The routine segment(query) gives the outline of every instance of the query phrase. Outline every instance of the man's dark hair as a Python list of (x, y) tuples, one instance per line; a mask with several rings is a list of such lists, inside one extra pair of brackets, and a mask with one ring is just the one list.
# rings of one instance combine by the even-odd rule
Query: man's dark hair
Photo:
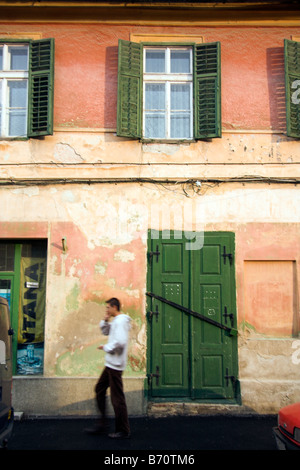
[(120, 311), (121, 307), (120, 301), (116, 298), (112, 298), (106, 301), (106, 303), (110, 305), (112, 307), (116, 306), (118, 311)]

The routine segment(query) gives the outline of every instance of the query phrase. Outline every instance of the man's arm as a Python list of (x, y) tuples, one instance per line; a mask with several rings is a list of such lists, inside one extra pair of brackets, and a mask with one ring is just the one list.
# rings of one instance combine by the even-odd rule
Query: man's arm
[(109, 335), (110, 327), (110, 325), (108, 321), (109, 319), (109, 315), (106, 313), (103, 320), (101, 320), (100, 324), (100, 328), (102, 332), (102, 334), (107, 335), (105, 336)]

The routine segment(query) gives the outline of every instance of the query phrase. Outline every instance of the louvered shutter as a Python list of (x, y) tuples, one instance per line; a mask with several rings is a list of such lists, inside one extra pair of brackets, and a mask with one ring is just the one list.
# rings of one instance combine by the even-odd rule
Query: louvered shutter
[(221, 137), (221, 86), (220, 63), (220, 42), (215, 43), (197, 44), (194, 47), (194, 121), (195, 125), (194, 136), (197, 139)]
[(286, 100), (286, 111), (287, 133), (288, 136), (293, 137), (300, 138), (300, 43), (295, 41), (285, 40), (284, 43), (285, 69)]
[(141, 114), (142, 110), (141, 99), (142, 77), (142, 64), (141, 45), (130, 41), (119, 40), (118, 75), (118, 90), (117, 135), (133, 138), (137, 138), (141, 137)]
[(49, 135), (53, 133), (53, 107), (54, 85), (54, 39), (45, 39), (30, 42), (29, 65), (29, 92), (28, 115), (28, 136), (31, 137)]

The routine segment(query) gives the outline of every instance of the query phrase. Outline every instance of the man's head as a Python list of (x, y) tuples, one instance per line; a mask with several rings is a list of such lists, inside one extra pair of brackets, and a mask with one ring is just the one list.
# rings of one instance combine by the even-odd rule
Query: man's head
[(115, 316), (119, 314), (120, 312), (121, 306), (120, 301), (116, 298), (112, 298), (106, 301), (107, 306), (106, 307), (106, 313), (110, 315), (108, 316)]

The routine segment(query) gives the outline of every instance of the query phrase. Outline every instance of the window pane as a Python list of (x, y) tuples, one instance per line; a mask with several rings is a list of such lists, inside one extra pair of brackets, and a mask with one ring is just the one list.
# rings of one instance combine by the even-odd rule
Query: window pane
[(171, 87), (171, 110), (190, 110), (190, 85), (188, 84), (172, 84)]
[(174, 114), (176, 115), (171, 115), (171, 138), (191, 138), (190, 129), (190, 115), (186, 114)]
[(152, 113), (150, 114), (146, 114), (145, 119), (145, 137), (148, 138), (165, 138), (165, 115), (161, 113), (157, 113), (157, 114)]
[(26, 117), (27, 99), (27, 80), (21, 80), (19, 81), (8, 81), (9, 101), (9, 117), (9, 136), (22, 136), (26, 134), (26, 130), (27, 121)]
[(18, 81), (10, 81), (8, 82), (9, 94), (9, 107), (15, 107), (22, 108), (27, 107), (27, 80), (20, 80)]
[(25, 110), (21, 111), (17, 110), (19, 111), (10, 111), (9, 114), (9, 136), (22, 136), (26, 135), (26, 112)]
[(165, 110), (165, 84), (146, 84), (145, 89), (145, 106), (146, 110)]
[(14, 244), (10, 244), (2, 243), (0, 245), (0, 270), (1, 272), (8, 271), (14, 271), (14, 260), (15, 248)]
[(0, 80), (0, 136), (2, 136), (2, 80)]
[(0, 70), (3, 70), (3, 46), (1, 46), (0, 49)]
[(171, 50), (171, 73), (190, 73), (190, 51), (178, 51), (173, 50), (172, 52)]
[(146, 50), (146, 73), (164, 73), (165, 71), (165, 51), (157, 50)]
[(11, 307), (11, 280), (7, 280), (1, 279), (0, 282), (0, 296), (5, 298), (7, 301), (10, 309)]
[(27, 70), (28, 68), (28, 48), (23, 46), (24, 47), (16, 46), (11, 46), (8, 48), (10, 55), (10, 70)]

